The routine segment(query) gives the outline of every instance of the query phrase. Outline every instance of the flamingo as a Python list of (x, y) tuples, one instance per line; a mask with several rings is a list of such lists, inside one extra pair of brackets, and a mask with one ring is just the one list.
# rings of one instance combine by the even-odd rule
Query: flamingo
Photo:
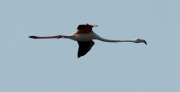
[(144, 39), (140, 39), (138, 38), (134, 40), (117, 40), (107, 39), (102, 37), (98, 35), (94, 32), (93, 32), (92, 28), (94, 27), (98, 27), (98, 25), (94, 24), (90, 24), (86, 23), (88, 24), (82, 24), (78, 25), (77, 30), (77, 31), (72, 34), (68, 35), (64, 35), (50, 36), (29, 36), (29, 38), (36, 39), (57, 39), (62, 38), (69, 39), (73, 40), (77, 42), (79, 46), (77, 54), (77, 58), (79, 58), (86, 55), (91, 49), (94, 45), (96, 43), (92, 40), (99, 40), (105, 42), (109, 42), (113, 43), (120, 42), (126, 42), (141, 43), (145, 43), (147, 45), (146, 41)]

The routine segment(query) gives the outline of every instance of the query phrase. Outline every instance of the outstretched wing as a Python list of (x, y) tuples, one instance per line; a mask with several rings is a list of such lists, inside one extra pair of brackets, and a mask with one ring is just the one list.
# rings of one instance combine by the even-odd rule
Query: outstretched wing
[(76, 34), (85, 34), (91, 32), (92, 32), (92, 28), (95, 27), (99, 26), (97, 25), (92, 25), (86, 24), (82, 24), (77, 27), (78, 32), (77, 30)]
[(79, 46), (78, 51), (77, 55), (78, 53), (77, 57), (78, 55), (78, 59), (79, 58), (82, 56), (86, 55), (91, 49), (95, 43), (92, 41), (77, 41)]

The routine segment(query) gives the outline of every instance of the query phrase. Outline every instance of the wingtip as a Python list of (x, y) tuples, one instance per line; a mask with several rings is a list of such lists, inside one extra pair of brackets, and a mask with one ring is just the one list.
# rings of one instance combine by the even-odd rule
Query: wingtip
[(79, 56), (76, 58), (80, 58), (82, 56)]

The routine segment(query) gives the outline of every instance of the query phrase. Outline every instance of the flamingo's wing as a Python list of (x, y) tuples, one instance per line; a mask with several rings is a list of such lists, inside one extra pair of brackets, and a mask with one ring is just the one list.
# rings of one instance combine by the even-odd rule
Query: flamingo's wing
[(92, 28), (95, 27), (99, 26), (95, 24), (94, 25), (92, 24), (80, 24), (82, 25), (78, 25), (77, 30), (79, 30), (75, 33), (78, 34), (85, 34), (91, 32), (92, 32)]
[(93, 47), (94, 43), (93, 41), (77, 41), (79, 46), (78, 51), (77, 55), (78, 53), (77, 57), (78, 55), (78, 59), (79, 58), (82, 56), (86, 55), (91, 49)]
[(87, 28), (87, 27), (91, 28), (94, 27), (98, 27), (98, 25), (94, 24), (80, 24), (79, 26), (78, 24), (77, 30), (81, 30)]

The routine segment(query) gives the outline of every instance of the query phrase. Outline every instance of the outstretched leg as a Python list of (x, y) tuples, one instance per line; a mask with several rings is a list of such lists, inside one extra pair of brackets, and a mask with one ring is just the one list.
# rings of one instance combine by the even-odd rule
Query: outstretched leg
[(58, 38), (58, 36), (47, 36), (43, 37), (39, 36), (29, 36), (29, 38), (36, 39), (47, 39)]
[(29, 36), (29, 38), (36, 39), (54, 39), (65, 38), (69, 38), (73, 36), (66, 36), (62, 35), (58, 35), (56, 36)]

